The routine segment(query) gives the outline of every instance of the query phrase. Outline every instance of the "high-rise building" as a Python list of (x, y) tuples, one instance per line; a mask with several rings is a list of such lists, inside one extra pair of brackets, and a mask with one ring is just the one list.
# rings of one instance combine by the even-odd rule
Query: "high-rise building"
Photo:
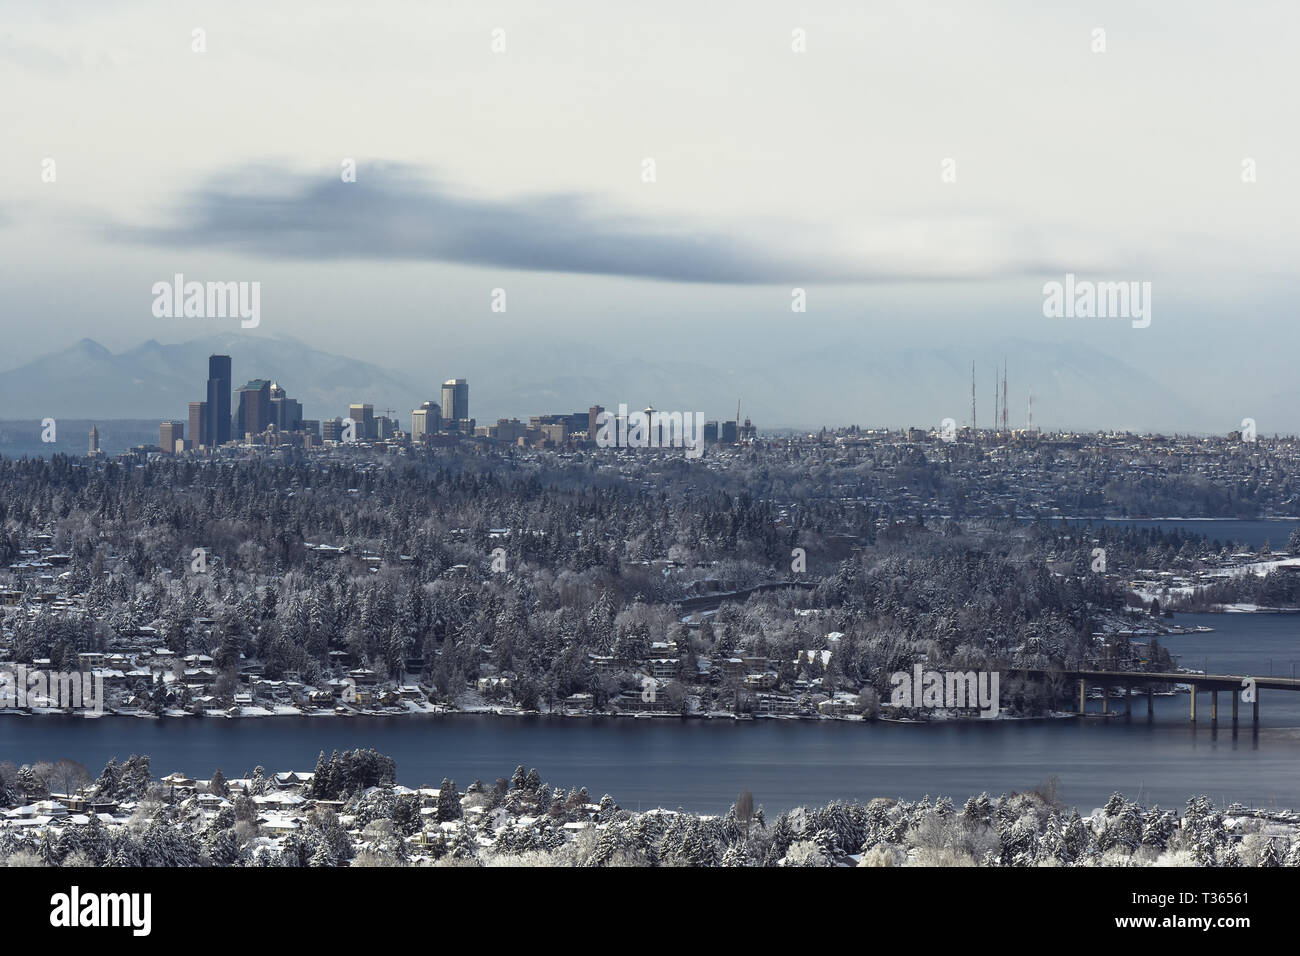
[(441, 429), (441, 408), (437, 403), (425, 401), (419, 408), (412, 410), (412, 419), (411, 440), (416, 443), (422, 443), (426, 435), (432, 435), (438, 433)]
[(738, 423), (733, 420), (731, 421), (724, 421), (721, 423), (720, 442), (723, 444), (733, 444), (737, 443), (738, 437)]
[(210, 436), (205, 434), (207, 410), (207, 402), (189, 402), (189, 423), (190, 439), (192, 447), (207, 446), (211, 444)]
[(159, 447), (164, 453), (171, 454), (175, 453), (177, 449), (177, 441), (181, 442), (181, 450), (183, 450), (184, 430), (184, 422), (172, 420), (160, 422), (159, 439)]
[(301, 402), (295, 399), (285, 398), (283, 402), (283, 409), (281, 413), (281, 418), (283, 422), (282, 429), (288, 431), (301, 431), (303, 426), (302, 407)]
[(487, 426), (486, 433), (488, 437), (501, 441), (514, 444), (521, 438), (526, 436), (528, 432), (528, 426), (517, 419), (499, 419), (495, 425)]
[(100, 454), (99, 439), (99, 434), (96, 426), (92, 425), (89, 434), (89, 442), (88, 455), (92, 456), (96, 456)]
[(600, 417), (604, 410), (603, 406), (594, 405), (590, 407), (588, 414), (587, 435), (588, 440), (594, 441), (599, 430), (601, 421), (603, 421)]
[(255, 378), (239, 389), (239, 404), (236, 419), (237, 438), (241, 441), (245, 440), (247, 435), (258, 435), (265, 431), (270, 421), (270, 381)]
[(285, 390), (273, 382), (270, 387), (270, 422), (274, 424), (279, 431), (290, 432), (302, 430), (302, 407), (300, 402), (287, 397)]
[(342, 434), (342, 421), (338, 418), (325, 420), (320, 423), (322, 440), (337, 442), (341, 440)]
[(373, 404), (354, 403), (349, 406), (349, 416), (355, 424), (355, 440), (360, 441), (372, 441), (378, 439), (378, 427), (375, 419)]
[(231, 440), (231, 402), (232, 386), (231, 357), (226, 355), (212, 355), (209, 359), (209, 375), (207, 385), (207, 425), (202, 430), (207, 439), (207, 443), (213, 446), (219, 446)]
[(445, 418), (455, 421), (461, 421), (469, 418), (469, 399), (468, 382), (464, 379), (454, 379), (445, 381), (442, 387), (442, 413)]
[(591, 417), (590, 412), (569, 414), (553, 414), (532, 416), (529, 425), (531, 430), (541, 431), (551, 426), (560, 426), (562, 430), (561, 437), (556, 441), (562, 441), (575, 433), (586, 433), (590, 430)]

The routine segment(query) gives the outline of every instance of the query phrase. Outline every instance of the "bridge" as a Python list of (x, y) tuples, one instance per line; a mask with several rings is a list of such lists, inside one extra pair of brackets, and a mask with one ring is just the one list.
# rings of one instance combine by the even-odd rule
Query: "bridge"
[(1079, 716), (1086, 715), (1086, 691), (1091, 684), (1103, 687), (1102, 714), (1109, 713), (1111, 687), (1124, 687), (1124, 715), (1132, 715), (1132, 688), (1145, 686), (1148, 718), (1154, 716), (1154, 686), (1158, 684), (1190, 684), (1190, 721), (1197, 722), (1197, 696), (1200, 691), (1210, 692), (1210, 724), (1216, 727), (1218, 722), (1218, 695), (1221, 690), (1229, 693), (1232, 703), (1232, 725), (1234, 730), (1238, 727), (1240, 692), (1247, 687), (1246, 681), (1253, 681), (1253, 724), (1258, 728), (1261, 690), (1300, 691), (1300, 679), (1269, 676), (1200, 674), (1173, 672), (1129, 671), (1088, 669), (1055, 669), (1012, 667), (1007, 672), (1011, 675), (1022, 675), (1027, 678), (1046, 680), (1050, 678), (1076, 680), (1079, 688)]

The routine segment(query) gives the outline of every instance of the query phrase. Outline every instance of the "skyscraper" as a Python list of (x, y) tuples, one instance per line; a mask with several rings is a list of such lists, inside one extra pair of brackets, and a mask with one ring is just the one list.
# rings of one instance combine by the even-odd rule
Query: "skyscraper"
[(349, 417), (353, 420), (355, 427), (355, 440), (360, 441), (375, 441), (378, 437), (378, 428), (374, 415), (374, 409), (372, 404), (364, 403), (354, 403), (349, 406)]
[(204, 430), (208, 439), (208, 443), (214, 446), (219, 446), (231, 440), (231, 402), (232, 386), (231, 357), (226, 355), (211, 355), (209, 361), (209, 375), (207, 385), (207, 412), (208, 424)]
[(436, 434), (441, 429), (441, 407), (436, 403), (425, 401), (419, 408), (412, 410), (412, 419), (411, 440), (416, 443), (422, 443), (426, 435)]
[(265, 431), (270, 421), (270, 381), (258, 379), (252, 380), (239, 389), (239, 403), (237, 415), (237, 438), (244, 441), (245, 436), (251, 434), (256, 435)]
[(445, 381), (442, 387), (442, 413), (445, 418), (455, 421), (469, 419), (469, 403), (468, 382), (464, 378)]
[(207, 425), (207, 402), (189, 402), (189, 420), (190, 440), (192, 447), (207, 446), (211, 444), (210, 436), (205, 433)]
[(177, 453), (176, 444), (180, 440), (183, 451), (184, 422), (172, 420), (160, 422), (159, 439), (159, 446), (163, 453), (170, 454)]
[(92, 456), (96, 456), (100, 454), (99, 439), (99, 434), (96, 426), (92, 425), (89, 434), (89, 444), (88, 455)]
[(270, 422), (276, 425), (278, 431), (291, 432), (300, 430), (302, 426), (302, 407), (299, 401), (289, 398), (284, 389), (273, 382), (270, 387)]

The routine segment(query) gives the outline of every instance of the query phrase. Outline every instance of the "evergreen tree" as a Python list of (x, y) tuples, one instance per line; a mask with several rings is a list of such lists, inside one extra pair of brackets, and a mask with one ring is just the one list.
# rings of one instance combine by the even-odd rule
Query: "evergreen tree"
[(217, 768), (214, 772), (211, 779), (209, 788), (212, 793), (218, 796), (225, 797), (229, 797), (229, 786), (220, 768)]
[(1258, 866), (1271, 868), (1282, 866), (1282, 859), (1275, 840), (1270, 838), (1264, 840), (1260, 853)]
[(453, 821), (461, 819), (463, 813), (454, 781), (444, 778), (439, 788), (436, 809), (436, 816), (439, 823)]

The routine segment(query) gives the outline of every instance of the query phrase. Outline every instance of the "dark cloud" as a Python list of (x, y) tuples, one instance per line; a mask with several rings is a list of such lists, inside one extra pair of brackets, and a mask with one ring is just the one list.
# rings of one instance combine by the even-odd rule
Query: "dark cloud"
[[(400, 165), (361, 165), (356, 182), (344, 183), (336, 176), (290, 174), (262, 166), (244, 168), (198, 190), (172, 220), (180, 224), (163, 228), (114, 227), (114, 237), (155, 245), (227, 248), (254, 255), (311, 260), (353, 259), (435, 261), (526, 270), (633, 277), (675, 281), (743, 284), (864, 281), (914, 277), (894, 268), (874, 269), (845, 255), (819, 253), (777, 231), (764, 243), (740, 228), (729, 234), (687, 223), (658, 223), (623, 215), (598, 213), (593, 202), (577, 195), (552, 195), (498, 200), (461, 195)], [(944, 278), (927, 269), (927, 278)]]

